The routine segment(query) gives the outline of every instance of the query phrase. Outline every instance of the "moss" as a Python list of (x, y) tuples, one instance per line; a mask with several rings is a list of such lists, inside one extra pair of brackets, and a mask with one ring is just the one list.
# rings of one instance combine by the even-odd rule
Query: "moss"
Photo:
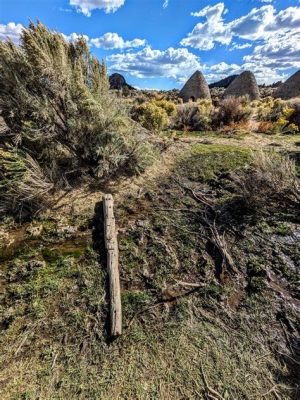
[(229, 286), (217, 284), (216, 282), (212, 282), (206, 286), (204, 294), (206, 299), (212, 298), (213, 299), (219, 301), (223, 300), (229, 296), (232, 292), (232, 288)]
[(277, 234), (281, 236), (285, 236), (292, 235), (293, 232), (290, 226), (287, 224), (283, 222), (280, 222), (276, 224), (274, 231)]
[(80, 258), (84, 253), (86, 249), (86, 246), (83, 246), (77, 247), (70, 245), (72, 246), (59, 246), (55, 248), (43, 248), (42, 251), (42, 255), (45, 261), (52, 262), (54, 262), (62, 257), (67, 257)]
[(191, 156), (184, 160), (177, 166), (177, 170), (189, 175), (190, 179), (204, 182), (216, 178), (217, 175), (231, 171), (233, 171), (246, 165), (250, 159), (250, 150), (236, 146), (213, 144), (197, 144), (192, 147)]
[(247, 288), (249, 294), (261, 293), (260, 292), (264, 290), (266, 288), (266, 284), (265, 280), (266, 276), (266, 271), (265, 266), (266, 262), (264, 258), (256, 256), (252, 256), (249, 260), (247, 264), (247, 279), (248, 283)]
[(133, 237), (132, 237), (128, 235), (126, 236), (120, 236), (119, 238), (120, 260), (122, 267), (126, 269), (128, 271), (136, 270), (140, 270), (142, 265), (143, 265), (143, 257), (138, 247), (135, 242)]
[(258, 222), (257, 226), (260, 231), (265, 234), (269, 234), (272, 233), (272, 229), (268, 223), (265, 219), (263, 219), (259, 222)]
[(122, 293), (122, 303), (125, 320), (127, 320), (131, 318), (137, 313), (141, 311), (147, 306), (151, 303), (151, 297), (148, 293), (140, 291), (126, 291)]
[(283, 276), (287, 279), (291, 279), (293, 275), (290, 270), (288, 265), (286, 263), (282, 263), (279, 265), (279, 269)]

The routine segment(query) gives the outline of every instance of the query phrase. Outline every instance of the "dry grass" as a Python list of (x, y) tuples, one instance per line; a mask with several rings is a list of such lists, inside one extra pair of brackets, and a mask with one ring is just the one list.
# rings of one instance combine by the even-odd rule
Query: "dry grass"
[[(230, 328), (207, 320), (219, 320), (206, 313), (202, 315), (190, 300), (190, 304), (178, 304), (163, 312), (164, 323), (157, 315), (155, 322), (143, 324), (136, 322), (119, 341), (109, 346), (98, 343), (98, 351), (94, 346), (94, 354), (90, 354), (75, 343), (66, 343), (62, 353), (60, 346), (45, 336), (41, 342), (39, 326), (33, 326), (16, 338), (14, 351), (5, 370), (0, 374), (1, 396), (2, 400), (15, 399), (32, 399), (41, 398), (45, 400), (75, 398), (80, 400), (93, 399), (159, 399), (164, 400), (183, 399), (206, 399), (210, 393), (205, 384), (201, 370), (203, 371), (209, 387), (225, 398), (234, 399), (240, 398), (273, 399), (273, 393), (263, 395), (275, 387), (277, 395), (288, 395), (288, 387), (279, 380), (275, 380), (275, 375), (284, 377), (288, 372), (271, 353), (265, 341), (262, 326), (249, 330), (246, 323), (247, 315), (243, 315), (244, 320), (239, 326), (238, 332)], [(23, 349), (32, 347), (24, 358)], [(171, 315), (177, 312), (177, 318)], [(11, 376), (16, 376), (12, 381)], [(257, 315), (259, 321), (261, 316)]]
[(270, 207), (275, 204), (277, 207), (281, 204), (298, 205), (300, 197), (300, 186), (294, 161), (286, 157), (274, 152), (260, 151), (252, 153), (252, 160), (250, 169), (238, 172), (234, 176), (234, 180), (236, 191), (249, 209), (261, 209), (267, 205)]

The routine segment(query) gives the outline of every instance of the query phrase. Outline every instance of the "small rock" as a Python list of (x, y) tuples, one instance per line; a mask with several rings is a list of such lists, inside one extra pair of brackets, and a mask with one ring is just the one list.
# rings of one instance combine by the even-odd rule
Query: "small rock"
[(73, 226), (65, 225), (63, 226), (58, 226), (56, 230), (56, 232), (57, 236), (62, 237), (67, 237), (67, 238), (72, 236), (77, 232), (77, 228)]
[(137, 220), (136, 223), (137, 226), (140, 227), (145, 227), (147, 225), (147, 221), (141, 220)]
[(8, 247), (13, 243), (14, 243), (14, 238), (8, 233), (4, 231), (0, 230), (0, 249)]
[(35, 269), (44, 267), (46, 264), (46, 262), (45, 261), (35, 260), (30, 260), (27, 264), (27, 270), (32, 271)]
[(26, 230), (26, 233), (30, 236), (34, 238), (41, 236), (43, 230), (43, 226), (42, 225), (34, 226), (30, 225)]

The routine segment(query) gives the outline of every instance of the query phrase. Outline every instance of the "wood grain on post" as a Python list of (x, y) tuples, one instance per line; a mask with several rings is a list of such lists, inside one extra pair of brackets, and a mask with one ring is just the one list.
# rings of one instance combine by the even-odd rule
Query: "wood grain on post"
[(107, 254), (107, 266), (109, 278), (110, 304), (110, 322), (111, 336), (116, 337), (122, 334), (122, 315), (121, 300), (120, 287), (119, 268), (118, 264), (119, 260), (118, 251), (117, 233), (116, 229), (113, 206), (113, 198), (111, 194), (108, 194), (103, 196), (104, 225), (104, 237)]

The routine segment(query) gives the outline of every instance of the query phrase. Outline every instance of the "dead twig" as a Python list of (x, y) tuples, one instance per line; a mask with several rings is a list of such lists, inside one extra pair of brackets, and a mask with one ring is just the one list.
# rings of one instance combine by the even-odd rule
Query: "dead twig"
[(277, 392), (276, 389), (278, 385), (276, 383), (272, 388), (265, 393), (261, 394), (261, 397), (265, 397), (272, 393), (277, 397), (275, 398), (279, 398), (280, 400), (280, 397), (279, 397)]
[(227, 245), (225, 237), (225, 231), (222, 236), (223, 237), (220, 236), (218, 231), (216, 227), (215, 220), (213, 224), (209, 224), (209, 227), (212, 234), (213, 240), (213, 242), (220, 252), (230, 268), (237, 274), (238, 274), (239, 270), (235, 267), (234, 262), (232, 258), (227, 249)]
[(195, 293), (204, 286), (197, 286), (192, 289), (178, 295), (167, 299), (160, 300), (146, 308), (136, 313), (131, 319), (127, 325), (128, 329), (132, 324), (136, 318), (143, 314), (152, 309), (160, 306), (167, 303), (172, 303), (176, 301), (181, 298), (186, 297)]
[(15, 355), (19, 354), (18, 353), (21, 349), (25, 343), (28, 337), (30, 332), (27, 332), (24, 336), (24, 337), (21, 342), (17, 349), (16, 348)]
[(197, 210), (188, 209), (184, 209), (178, 208), (179, 209), (172, 208), (155, 208), (152, 210), (159, 211), (166, 211), (181, 212), (196, 213), (200, 212)]
[(176, 279), (176, 283), (179, 285), (184, 286), (188, 286), (196, 288), (201, 288), (207, 286), (203, 283), (197, 283), (185, 282), (177, 280)]
[(215, 211), (213, 207), (214, 203), (214, 202), (207, 198), (205, 194), (201, 193), (202, 192), (195, 193), (195, 191), (189, 187), (185, 185), (184, 185), (177, 180), (175, 178), (175, 182), (183, 189), (187, 192), (189, 192), (192, 196), (192, 198), (198, 202), (199, 202), (207, 206), (212, 210)]
[(202, 376), (205, 387), (205, 388), (208, 393), (207, 393), (210, 398), (214, 399), (216, 398), (220, 400), (225, 400), (223, 396), (218, 392), (209, 386), (207, 379), (205, 375), (202, 363), (200, 364), (201, 372)]

